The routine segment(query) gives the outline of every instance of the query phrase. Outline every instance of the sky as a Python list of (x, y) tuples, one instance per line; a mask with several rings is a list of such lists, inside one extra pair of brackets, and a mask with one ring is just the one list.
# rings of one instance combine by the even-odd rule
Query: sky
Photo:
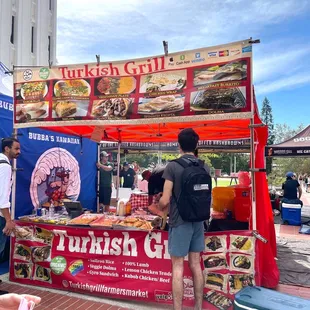
[(121, 60), (163, 54), (162, 40), (169, 42), (169, 52), (174, 52), (212, 46), (252, 38), (261, 40), (261, 44), (255, 44), (253, 48), (253, 65), (254, 83), (259, 109), (264, 98), (267, 97), (271, 104), (275, 124), (286, 124), (294, 128), (301, 124), (310, 125), (310, 0), (198, 0), (194, 1), (173, 0), (57, 0), (57, 15), (57, 58), (58, 64), (66, 64), (96, 62), (95, 54), (100, 54), (102, 61)]

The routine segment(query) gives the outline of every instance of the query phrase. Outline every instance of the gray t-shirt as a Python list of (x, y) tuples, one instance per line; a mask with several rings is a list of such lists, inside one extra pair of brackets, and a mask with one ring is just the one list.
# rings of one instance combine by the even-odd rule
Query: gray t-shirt
[[(172, 196), (170, 200), (169, 215), (169, 225), (172, 227), (176, 227), (184, 223), (179, 213), (176, 202), (176, 197), (178, 197), (181, 191), (182, 182), (181, 181), (184, 168), (179, 164), (177, 162), (171, 161), (167, 166), (163, 174), (163, 178), (172, 182), (173, 182), (173, 192)], [(193, 155), (190, 155), (186, 154), (181, 157), (193, 159), (199, 160)], [(205, 166), (205, 170), (209, 173), (210, 173), (210, 169), (206, 164)]]

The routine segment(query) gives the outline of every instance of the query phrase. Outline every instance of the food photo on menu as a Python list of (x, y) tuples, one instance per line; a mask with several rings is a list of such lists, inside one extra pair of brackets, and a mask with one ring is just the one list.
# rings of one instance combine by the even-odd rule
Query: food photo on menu
[(218, 273), (214, 273), (210, 272), (211, 273), (205, 273), (205, 288), (207, 288), (220, 291), (227, 293), (227, 281), (228, 275), (226, 275)]
[(217, 254), (215, 255), (203, 255), (204, 266), (206, 270), (213, 270), (222, 269), (226, 269), (228, 265), (227, 262), (226, 258), (226, 254)]
[(33, 238), (33, 227), (31, 226), (20, 226), (16, 225), (15, 228), (14, 234), (16, 238), (16, 240), (32, 240)]
[(123, 119), (128, 118), (131, 114), (132, 109), (132, 105), (134, 100), (133, 98), (111, 98), (107, 99), (99, 100), (94, 100), (94, 101), (91, 114), (92, 117), (102, 119)]
[(140, 93), (149, 93), (161, 91), (168, 91), (179, 90), (184, 89), (186, 85), (187, 75), (187, 70), (177, 70), (175, 71), (170, 71), (158, 73), (149, 74), (147, 75), (141, 76), (140, 87)]
[(246, 107), (246, 87), (236, 87), (234, 88), (212, 88), (191, 93), (190, 103), (190, 107), (191, 111), (198, 112), (206, 112), (211, 111), (222, 110), (225, 112), (233, 112), (240, 111), (241, 109)]
[(22, 244), (16, 243), (15, 242), (13, 257), (15, 259), (26, 261), (30, 261), (31, 259), (31, 251), (30, 247), (27, 246)]
[(45, 282), (52, 283), (51, 274), (51, 269), (47, 268), (44, 267), (39, 265), (35, 265), (35, 270), (33, 279), (36, 280)]
[(49, 103), (48, 101), (41, 101), (43, 102), (29, 103), (18, 103), (16, 106), (16, 111), (15, 115), (16, 121), (20, 123), (24, 123), (44, 119), (48, 117), (48, 113)]
[(53, 112), (52, 113), (52, 117), (55, 118), (61, 118), (80, 117), (84, 117), (86, 116), (88, 112), (89, 100), (79, 100), (70, 99), (66, 100), (53, 100), (52, 107)]
[(35, 225), (34, 232), (34, 241), (45, 243), (49, 245), (51, 245), (53, 240), (54, 235), (52, 231), (36, 226)]
[(216, 82), (235, 81), (246, 80), (247, 76), (247, 60), (237, 60), (223, 65), (218, 65), (201, 68), (194, 70), (194, 86), (196, 87)]
[(46, 96), (47, 96), (49, 83), (48, 81), (43, 81), (45, 82), (40, 81), (42, 82), (29, 82), (21, 84), (17, 84), (16, 86), (15, 93), (16, 91), (15, 97), (17, 100), (30, 101), (43, 101)]
[(229, 292), (232, 294), (234, 294), (238, 292), (243, 288), (249, 286), (254, 286), (255, 284), (254, 278), (253, 274), (236, 274), (232, 275), (229, 275)]
[(38, 247), (32, 247), (32, 257), (34, 262), (43, 262), (50, 261), (51, 259), (51, 246), (42, 246)]
[(227, 247), (227, 240), (226, 242), (227, 237), (223, 235), (224, 236), (210, 236), (206, 237), (205, 242), (205, 252), (223, 252)]
[(168, 114), (173, 113), (180, 112), (184, 110), (184, 106), (185, 96), (183, 95), (162, 95), (164, 96), (160, 96), (153, 98), (140, 98), (138, 108), (138, 114), (152, 115), (163, 114)]
[(244, 236), (231, 235), (230, 238), (230, 249), (231, 251), (235, 251), (249, 253), (253, 253), (254, 251), (254, 247), (255, 241), (254, 237)]
[(128, 76), (130, 77), (104, 77), (96, 79), (95, 80), (95, 86), (94, 93), (97, 97), (98, 96), (113, 94), (130, 94), (134, 92), (136, 88), (136, 79), (133, 77)]
[(240, 271), (249, 273), (253, 273), (254, 269), (254, 258), (251, 256), (244, 255), (240, 254), (231, 254), (230, 259), (230, 269), (236, 271)]
[(223, 310), (228, 310), (233, 304), (232, 300), (231, 300), (227, 297), (221, 293), (213, 291), (209, 291), (206, 295), (205, 293), (203, 299), (205, 300), (214, 306), (218, 309)]
[(71, 80), (59, 80), (54, 82), (54, 96), (58, 98), (67, 97), (89, 97), (91, 92), (91, 88), (89, 83), (87, 80), (83, 79), (75, 79)]
[(24, 263), (14, 262), (14, 275), (16, 278), (25, 279), (30, 279), (32, 274), (33, 264), (31, 263)]

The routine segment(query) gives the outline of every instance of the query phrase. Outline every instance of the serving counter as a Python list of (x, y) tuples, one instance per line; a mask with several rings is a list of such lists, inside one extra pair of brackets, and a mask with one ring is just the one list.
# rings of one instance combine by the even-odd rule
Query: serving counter
[[(167, 304), (172, 303), (171, 280), (171, 268), (170, 257), (168, 253), (168, 232), (158, 230), (150, 231), (119, 229), (105, 229), (100, 227), (57, 225), (17, 221), (18, 234), (11, 238), (10, 280), (19, 283), (53, 288), (76, 292), (115, 298)], [(203, 309), (232, 309), (233, 295), (244, 286), (258, 284), (257, 270), (256, 241), (250, 231), (225, 231), (227, 232), (205, 233), (205, 250), (202, 254), (201, 266), (204, 271), (205, 283)], [(190, 306), (194, 304), (193, 282), (187, 262), (185, 262), (184, 271), (184, 305)]]

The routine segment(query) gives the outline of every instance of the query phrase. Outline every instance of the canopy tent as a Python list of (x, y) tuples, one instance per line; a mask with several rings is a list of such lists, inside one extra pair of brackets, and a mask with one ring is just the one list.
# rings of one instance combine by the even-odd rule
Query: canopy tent
[[(102, 140), (109, 141), (124, 142), (175, 142), (180, 131), (185, 128), (191, 127), (199, 134), (200, 140), (220, 140), (251, 139), (251, 158), (252, 182), (254, 190), (253, 200), (252, 229), (256, 230), (269, 242), (258, 241), (259, 253), (257, 273), (259, 277), (259, 285), (274, 287), (278, 284), (279, 274), (274, 257), (276, 257), (276, 244), (272, 210), (269, 198), (264, 165), (264, 148), (267, 141), (268, 131), (267, 126), (263, 125), (258, 115), (257, 107), (253, 93), (251, 75), (251, 57), (252, 47), (250, 41), (246, 40), (216, 47), (172, 54), (168, 57), (160, 56), (145, 59), (123, 62), (90, 64), (47, 68), (28, 68), (14, 71), (16, 96), (15, 101), (15, 128), (39, 127), (63, 133), (92, 138), (98, 142)], [(69, 79), (74, 79), (85, 90), (89, 105), (87, 114), (79, 114), (83, 103), (72, 100), (72, 95), (66, 98), (65, 104), (72, 106), (73, 117), (62, 115), (64, 102), (58, 102), (62, 87), (67, 88)], [(30, 81), (41, 81), (43, 87), (38, 104), (37, 112), (42, 111), (42, 97), (46, 97), (48, 115), (33, 117), (31, 110), (34, 106), (30, 106), (28, 114), (24, 112), (27, 101), (24, 85)], [(97, 94), (105, 87), (110, 87), (111, 80), (124, 84), (123, 76), (130, 77), (136, 91), (128, 92), (124, 95), (106, 93)], [(110, 116), (110, 112), (116, 111), (122, 105), (126, 107), (123, 117)], [(205, 86), (200, 86), (203, 69), (207, 78)], [(158, 102), (162, 102), (167, 111), (158, 110)], [(225, 100), (217, 101), (219, 93)], [(214, 102), (210, 104), (206, 98), (213, 98)], [(227, 78), (227, 72), (236, 74)], [(230, 82), (235, 77), (241, 81)], [(129, 66), (135, 66), (134, 69), (128, 70)], [(185, 59), (193, 59), (193, 61), (182, 61)], [(218, 75), (214, 72), (221, 69)], [(210, 85), (210, 77), (214, 79)], [(168, 80), (165, 86), (161, 84)], [(175, 59), (182, 59), (178, 63)], [(237, 72), (232, 72), (237, 68)]]
[(270, 157), (304, 157), (309, 156), (310, 152), (310, 124), (307, 127), (293, 137), (288, 139), (283, 142), (278, 144), (270, 145), (266, 146), (265, 151), (265, 156)]

